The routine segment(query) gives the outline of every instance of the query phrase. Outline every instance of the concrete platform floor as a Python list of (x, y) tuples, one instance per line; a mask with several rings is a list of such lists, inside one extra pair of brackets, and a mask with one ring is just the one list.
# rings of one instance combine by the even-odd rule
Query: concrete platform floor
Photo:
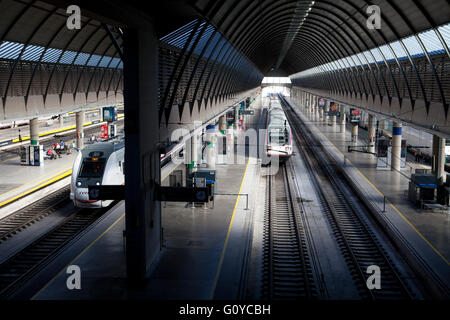
[[(251, 215), (252, 210), (245, 210), (246, 201), (245, 197), (229, 196), (216, 196), (214, 209), (195, 208), (185, 207), (185, 203), (168, 203), (162, 211), (164, 242), (161, 254), (144, 290), (127, 290), (125, 283), (126, 269), (123, 238), (124, 214), (118, 215), (115, 221), (110, 220), (97, 231), (98, 237), (82, 251), (80, 255), (69, 263), (80, 266), (82, 274), (82, 290), (68, 290), (66, 286), (67, 276), (64, 269), (37, 294), (34, 299), (147, 299), (209, 299), (219, 292), (225, 292), (233, 295), (236, 289), (227, 286), (239, 283), (235, 267), (239, 264), (243, 249), (236, 247), (245, 245), (241, 240), (245, 235), (242, 231), (242, 222)], [(255, 183), (256, 171), (259, 164), (247, 164), (217, 166), (218, 193), (250, 193)]]
[[(396, 172), (389, 170), (376, 170), (376, 157), (373, 155), (355, 152), (348, 153), (347, 146), (351, 144), (351, 126), (347, 124), (345, 133), (340, 132), (339, 122), (333, 127), (326, 122), (309, 113), (302, 112), (320, 132), (326, 136), (330, 144), (338, 148), (365, 177), (377, 189), (394, 205), (396, 209), (408, 219), (411, 224), (411, 227), (416, 229), (442, 256), (448, 263), (450, 256), (450, 214), (446, 212), (435, 212), (419, 210), (407, 199), (408, 186), (410, 175), (415, 171), (410, 169), (418, 167), (423, 169), (423, 165), (412, 162), (407, 162), (407, 167), (400, 172)], [(366, 140), (364, 136), (365, 132), (360, 132), (358, 143), (360, 145), (365, 145)]]
[(19, 197), (23, 194), (67, 173), (71, 170), (74, 161), (77, 155), (75, 150), (71, 155), (62, 154), (60, 158), (52, 160), (44, 160), (44, 166), (22, 166), (20, 163), (20, 158), (18, 157), (0, 162), (0, 207), (12, 199)]
[[(114, 208), (108, 218), (65, 251), (71, 258), (51, 264), (60, 268), (50, 267), (34, 278), (56, 275), (44, 284), (39, 292), (31, 298), (36, 300), (73, 299), (207, 299), (234, 299), (239, 297), (241, 280), (246, 276), (243, 267), (243, 262), (250, 249), (248, 242), (250, 238), (249, 233), (257, 195), (254, 191), (258, 184), (260, 163), (254, 158), (246, 158), (240, 163), (220, 165), (216, 163), (217, 177), (217, 193), (213, 209), (201, 207), (192, 208), (184, 203), (167, 203), (162, 209), (163, 245), (161, 253), (143, 290), (133, 290), (126, 287), (126, 268), (123, 235), (125, 225), (124, 206)], [(68, 264), (79, 265), (82, 273), (82, 290), (68, 290), (66, 285), (67, 277), (65, 271)], [(184, 168), (170, 163), (162, 169), (162, 177), (166, 179), (173, 170)], [(258, 126), (260, 113), (259, 108), (249, 123)]]

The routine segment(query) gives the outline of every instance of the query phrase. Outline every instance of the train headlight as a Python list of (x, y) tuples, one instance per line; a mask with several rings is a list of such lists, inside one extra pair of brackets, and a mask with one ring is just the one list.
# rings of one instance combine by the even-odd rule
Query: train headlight
[(77, 182), (77, 186), (81, 186), (81, 182)]
[(99, 181), (98, 183), (97, 181), (96, 185), (100, 185)]

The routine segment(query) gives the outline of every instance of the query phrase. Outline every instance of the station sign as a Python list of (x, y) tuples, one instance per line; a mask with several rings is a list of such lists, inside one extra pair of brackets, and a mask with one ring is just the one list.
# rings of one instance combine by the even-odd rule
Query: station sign
[(359, 122), (361, 118), (361, 112), (360, 110), (351, 108), (350, 111), (350, 122)]
[[(209, 201), (209, 187), (171, 187), (161, 186), (157, 185), (155, 195), (157, 201), (178, 202), (192, 202), (205, 203)], [(125, 185), (103, 185), (101, 186), (89, 186), (88, 188), (89, 200), (125, 200)]]
[(245, 115), (254, 115), (254, 110), (246, 110), (242, 111), (242, 114)]

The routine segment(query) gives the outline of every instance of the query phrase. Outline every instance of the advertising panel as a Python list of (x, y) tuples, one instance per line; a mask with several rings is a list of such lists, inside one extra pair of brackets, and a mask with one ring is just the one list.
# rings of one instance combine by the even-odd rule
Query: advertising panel
[(108, 126), (109, 125), (103, 124), (101, 126), (101, 139), (108, 139), (108, 133), (109, 135), (108, 130), (109, 132), (108, 127)]
[(319, 98), (318, 102), (318, 106), (322, 108), (324, 108), (326, 103), (326, 99), (324, 98)]
[(331, 116), (338, 115), (339, 109), (338, 103), (334, 102), (330, 102), (330, 108), (328, 114)]

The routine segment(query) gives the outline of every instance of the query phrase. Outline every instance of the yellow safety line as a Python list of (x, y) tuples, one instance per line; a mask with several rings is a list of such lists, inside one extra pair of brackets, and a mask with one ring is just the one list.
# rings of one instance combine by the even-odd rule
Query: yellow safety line
[[(413, 230), (428, 244), (444, 261), (447, 265), (450, 265), (449, 261), (447, 259), (438, 249), (434, 247), (426, 237), (420, 232), (418, 230), (400, 211), (401, 210), (397, 209), (395, 205), (386, 198), (386, 200), (391, 207), (403, 218), (405, 222), (410, 225)], [(347, 160), (358, 172), (375, 190), (378, 194), (380, 194), (385, 199), (385, 195), (371, 182), (351, 161), (351, 160), (347, 158)], [(337, 146), (325, 135), (324, 136), (335, 148), (345, 159), (345, 156)]]
[[(39, 176), (35, 178), (30, 180), (23, 184), (19, 186), (4, 193), (0, 194), (0, 197), (12, 192), (27, 185), (32, 183), (33, 182), (42, 178), (43, 177)], [(57, 169), (52, 170), (44, 174), (48, 175), (56, 171), (64, 171), (68, 169), (68, 168), (61, 170), (61, 168), (57, 168)], [(43, 181), (47, 180), (49, 178), (45, 178)]]
[(55, 178), (51, 179), (51, 177), (45, 180), (52, 179), (45, 183), (40, 185), (25, 192), (6, 201), (2, 203), (0, 203), (0, 208), (12, 202), (29, 194), (33, 192), (51, 184), (68, 176), (72, 174), (72, 169), (70, 169), (70, 170), (63, 173), (64, 174), (59, 175)]
[[(213, 286), (211, 293), (210, 299), (213, 299), (216, 287), (221, 270), (225, 254), (228, 244), (232, 226), (237, 208), (240, 199), (240, 195), (238, 195), (235, 204), (233, 212), (228, 229), (227, 234), (220, 258), (218, 267), (214, 281)], [(246, 167), (244, 174), (238, 194), (241, 194), (248, 168), (250, 159), (248, 159)]]

